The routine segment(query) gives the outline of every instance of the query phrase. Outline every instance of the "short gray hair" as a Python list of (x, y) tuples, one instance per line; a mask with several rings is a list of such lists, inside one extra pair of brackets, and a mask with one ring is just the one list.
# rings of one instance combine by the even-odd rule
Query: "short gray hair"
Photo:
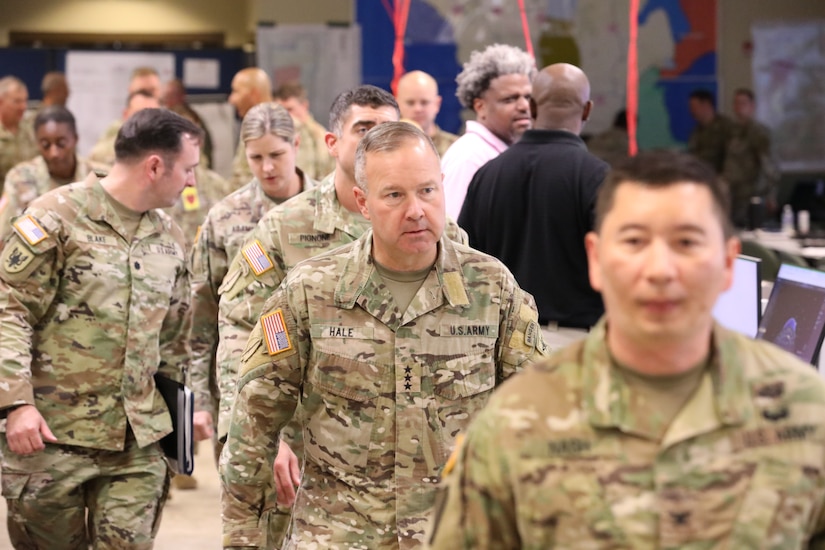
[(286, 109), (279, 104), (272, 102), (258, 104), (251, 108), (244, 117), (241, 126), (241, 139), (244, 143), (248, 141), (261, 138), (268, 134), (274, 135), (291, 144), (295, 135), (295, 130), (292, 118)]
[(358, 144), (355, 156), (355, 177), (358, 187), (367, 192), (366, 169), (366, 157), (368, 153), (389, 152), (397, 150), (406, 142), (418, 140), (428, 145), (438, 160), (438, 152), (432, 141), (418, 126), (402, 121), (394, 121), (379, 124), (370, 129)]
[(463, 65), (463, 70), (456, 78), (457, 87), (456, 95), (463, 107), (473, 109), (474, 100), (480, 97), (490, 87), (490, 82), (499, 76), (513, 74), (525, 74), (531, 82), (536, 73), (535, 62), (531, 56), (519, 48), (502, 44), (494, 44), (481, 51), (473, 51), (469, 61)]
[(20, 79), (14, 76), (7, 76), (0, 79), (0, 97), (5, 95), (14, 89), (21, 88), (28, 91), (26, 86), (24, 82)]

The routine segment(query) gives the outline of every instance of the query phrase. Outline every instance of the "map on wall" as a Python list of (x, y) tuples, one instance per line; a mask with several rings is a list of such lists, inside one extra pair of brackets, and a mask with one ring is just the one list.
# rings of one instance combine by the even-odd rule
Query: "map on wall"
[[(694, 124), (687, 111), (687, 96), (694, 88), (702, 88), (716, 92), (716, 0), (642, 0), (639, 17), (639, 48), (640, 102), (639, 143), (641, 147), (671, 147), (684, 145)], [(580, 65), (591, 81), (591, 95), (596, 107), (585, 132), (598, 132), (610, 126), (615, 114), (625, 103), (629, 0), (525, 0), (525, 8), (539, 67), (562, 61)], [(413, 0), (406, 35), (408, 45), (428, 41), (455, 42), (459, 65), (467, 60), (471, 52), (496, 42), (525, 47), (518, 1), (514, 0)]]
[(773, 23), (754, 26), (752, 30), (754, 48), (753, 65), (755, 93), (759, 99), (757, 103), (757, 118), (771, 127), (773, 134), (773, 149), (784, 171), (825, 171), (825, 21), (810, 21), (794, 23)]

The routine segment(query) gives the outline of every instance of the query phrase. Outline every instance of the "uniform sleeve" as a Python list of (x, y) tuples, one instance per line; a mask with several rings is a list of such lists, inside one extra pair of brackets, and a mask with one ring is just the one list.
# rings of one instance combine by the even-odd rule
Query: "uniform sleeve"
[(528, 293), (520, 288), (511, 274), (506, 272), (505, 282), (502, 286), (502, 312), (498, 350), (497, 380), (499, 384), (517, 372), (525, 365), (547, 355), (549, 350), (544, 342), (538, 319), (538, 314), (533, 297)]
[[(295, 319), (306, 318), (294, 310), (304, 308), (289, 304), (287, 288), (281, 287), (267, 304), (261, 322), (256, 324), (242, 356), (239, 369), (238, 392), (233, 404), (227, 441), (221, 456), (223, 547), (242, 546), (262, 547), (262, 531), (257, 524), (264, 508), (281, 430), (292, 417), (298, 402), (309, 343), (309, 331), (299, 326)], [(283, 325), (262, 329), (267, 315), (274, 316), (283, 321)]]
[(499, 443), (498, 430), (495, 407), (491, 404), (479, 414), (469, 428), (466, 439), (451, 461), (437, 496), (430, 528), (428, 547), (433, 550), (446, 550), (469, 549), (476, 550), (493, 549), (500, 550), (521, 548), (513, 504), (515, 499), (508, 482), (509, 476), (506, 452)]
[(190, 301), (191, 297), (190, 284), (190, 274), (184, 261), (176, 276), (170, 299), (170, 305), (163, 322), (159, 336), (159, 346), (161, 359), (158, 369), (158, 374), (177, 381), (192, 385), (189, 379), (191, 360), (191, 348), (189, 342), (189, 338), (191, 331)]
[(42, 211), (34, 210), (28, 214), (45, 230), (46, 238), (33, 245), (14, 229), (6, 238), (0, 260), (0, 342), (0, 416), (5, 416), (4, 410), (13, 405), (34, 404), (33, 388), (31, 384), (31, 373), (33, 328), (45, 314), (56, 296), (63, 256), (58, 237), (59, 223)]
[(197, 411), (207, 410), (211, 411), (210, 380), (216, 379), (215, 357), (218, 340), (218, 289), (228, 268), (225, 249), (219, 241), (210, 217), (206, 218), (190, 255), (190, 267), (192, 275), (192, 295), (191, 299), (192, 327), (190, 342), (192, 350), (191, 379), (192, 388), (195, 393), (195, 407)]
[[(0, 242), (5, 242), (13, 231), (11, 225), (13, 218), (19, 215), (22, 210), (20, 206), (19, 195), (19, 190), (21, 186), (21, 180), (25, 180), (25, 172), (21, 173), (20, 169), (12, 169), (6, 176), (2, 196), (0, 196)], [(3, 245), (0, 243), (0, 251)]]
[[(283, 280), (285, 271), (280, 247), (275, 246), (278, 237), (273, 235), (278, 232), (261, 223), (250, 234), (240, 251), (232, 261), (219, 291), (218, 321), (219, 339), (216, 355), (220, 400), (218, 424), (218, 438), (224, 438), (228, 429), (228, 416), (235, 393), (239, 360), (252, 330), (258, 320), (264, 304)], [(257, 275), (242, 252), (256, 242), (260, 244), (273, 267)]]

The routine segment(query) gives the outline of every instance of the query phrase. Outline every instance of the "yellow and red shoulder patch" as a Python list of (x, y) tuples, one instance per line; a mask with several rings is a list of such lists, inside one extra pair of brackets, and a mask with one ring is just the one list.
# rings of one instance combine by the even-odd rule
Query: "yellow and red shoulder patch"
[(182, 192), (181, 197), (183, 205), (185, 211), (194, 211), (200, 209), (200, 203), (199, 198), (198, 191), (196, 187), (185, 187)]
[(262, 332), (268, 349), (269, 355), (275, 355), (292, 349), (292, 343), (287, 329), (282, 310), (278, 309), (273, 312), (261, 317)]

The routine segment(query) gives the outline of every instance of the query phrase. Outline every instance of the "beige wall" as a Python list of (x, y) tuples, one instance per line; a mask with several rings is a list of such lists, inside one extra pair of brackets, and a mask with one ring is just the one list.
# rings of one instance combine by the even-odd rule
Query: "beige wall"
[[(299, 24), (337, 22), (352, 22), (354, 18), (354, 0), (251, 0), (251, 7), (249, 14), (248, 28), (253, 31), (259, 21), (272, 22), (279, 24)], [(377, 8), (383, 9), (380, 0), (375, 0)]]
[(224, 32), (227, 47), (237, 47), (248, 41), (250, 36), (248, 25), (251, 0), (4, 0), (0, 19), (0, 46), (8, 45), (8, 31), (87, 33), (177, 33)]
[(717, 0), (719, 7), (718, 71), (720, 83), (720, 106), (722, 111), (730, 111), (733, 90), (741, 86), (753, 88), (752, 75), (751, 55), (744, 46), (752, 41), (750, 32), (752, 24), (773, 21), (825, 19), (825, 1), (821, 0)]

